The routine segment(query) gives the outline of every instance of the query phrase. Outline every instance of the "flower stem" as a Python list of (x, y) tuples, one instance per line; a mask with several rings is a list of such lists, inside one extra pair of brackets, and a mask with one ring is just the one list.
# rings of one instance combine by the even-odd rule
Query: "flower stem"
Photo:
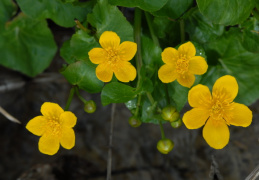
[(147, 92), (146, 94), (151, 104), (154, 104), (155, 102), (150, 92)]
[(85, 104), (88, 102), (80, 95), (80, 94), (77, 87), (75, 88), (75, 92), (79, 99)]
[(67, 111), (69, 108), (75, 92), (75, 87), (72, 87), (70, 91), (68, 99), (64, 110)]
[(139, 8), (135, 8), (134, 21), (134, 39), (137, 44), (137, 48), (136, 61), (136, 65), (138, 76), (137, 89), (139, 88), (141, 80), (141, 76), (140, 72), (142, 64), (141, 46), (141, 18), (142, 12)]
[(138, 96), (137, 103), (137, 105), (136, 110), (134, 114), (137, 118), (139, 114), (139, 110), (142, 96), (140, 93)]
[(163, 127), (161, 120), (159, 120), (160, 129), (161, 133), (161, 138), (164, 139), (166, 138), (165, 135)]
[(169, 106), (170, 102), (170, 98), (168, 90), (168, 88), (167, 84), (164, 84), (166, 97), (167, 103)]
[(185, 34), (184, 25), (184, 21), (182, 18), (180, 21), (180, 31), (181, 43), (184, 43), (185, 41)]
[(151, 36), (152, 39), (155, 45), (160, 46), (159, 41), (156, 35), (155, 34), (154, 30), (152, 25), (151, 18), (150, 14), (147, 12), (145, 12), (145, 14), (147, 22)]
[(75, 19), (74, 21), (75, 21), (77, 28), (81, 29), (87, 33), (89, 34), (92, 32), (90, 30), (83, 26), (79, 20)]

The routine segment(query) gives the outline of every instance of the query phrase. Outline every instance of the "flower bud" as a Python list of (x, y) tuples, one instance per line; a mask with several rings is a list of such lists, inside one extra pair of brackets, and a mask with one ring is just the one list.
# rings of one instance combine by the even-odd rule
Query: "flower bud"
[(86, 102), (84, 106), (84, 111), (88, 113), (94, 113), (96, 110), (96, 103), (92, 100), (90, 100)]
[(133, 117), (130, 117), (128, 121), (131, 126), (134, 127), (139, 127), (142, 123), (139, 119), (139, 118), (135, 116), (131, 116)]
[(174, 145), (174, 144), (171, 140), (166, 138), (167, 139), (162, 139), (158, 141), (157, 146), (158, 151), (162, 153), (163, 154), (167, 154), (173, 149)]
[(174, 128), (179, 128), (182, 124), (182, 119), (180, 118), (176, 121), (171, 122), (171, 126)]
[(162, 113), (161, 115), (163, 119), (168, 121), (172, 122), (178, 119), (179, 119), (180, 115), (179, 112), (176, 111), (176, 108), (170, 105), (167, 106), (162, 109)]

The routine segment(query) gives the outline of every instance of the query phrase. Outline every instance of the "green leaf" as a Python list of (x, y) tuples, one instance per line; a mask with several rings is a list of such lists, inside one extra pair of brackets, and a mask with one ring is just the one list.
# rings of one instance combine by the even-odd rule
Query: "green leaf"
[(196, 10), (186, 19), (186, 23), (185, 29), (188, 33), (190, 37), (191, 41), (195, 41), (201, 43), (205, 43), (213, 40), (222, 35), (224, 31), (224, 26), (222, 25), (215, 24), (210, 21), (205, 17), (197, 10)]
[(181, 41), (180, 38), (180, 25), (179, 21), (172, 21), (167, 18), (163, 17), (155, 17), (153, 21), (153, 27), (156, 34), (160, 41), (161, 47), (163, 49), (167, 47), (171, 47), (175, 46)]
[(109, 5), (106, 0), (98, 0), (98, 2), (94, 8), (93, 13), (88, 15), (87, 19), (89, 23), (97, 29), (97, 36), (100, 37), (103, 32), (106, 31), (112, 31), (117, 33), (122, 41), (133, 41), (133, 29), (131, 25), (126, 19), (116, 6)]
[[(205, 80), (204, 78), (201, 82), (211, 87), (212, 83), (211, 82), (215, 83), (215, 79), (216, 79), (223, 75), (228, 74), (233, 76), (236, 78), (239, 85), (239, 93), (235, 101), (244, 104), (249, 105), (256, 101), (259, 97), (259, 83), (258, 85), (259, 67), (258, 54), (253, 53), (249, 52), (243, 47), (241, 42), (242, 34), (240, 30), (236, 28), (232, 28), (229, 32), (225, 33), (222, 37), (214, 41), (209, 43), (206, 48), (207, 56), (208, 54), (208, 59), (215, 58), (218, 63), (215, 67), (211, 67), (205, 76)], [(211, 52), (216, 52), (217, 56), (209, 54)]]
[(233, 25), (241, 23), (246, 19), (248, 18), (251, 12), (255, 5), (254, 0), (197, 0), (197, 3), (200, 10), (202, 14), (213, 22), (218, 24), (229, 25)]
[(0, 63), (4, 66), (21, 72), (31, 77), (35, 76), (40, 73), (46, 68), (48, 67), (56, 52), (57, 48), (55, 43), (51, 32), (49, 29), (45, 20), (40, 21), (32, 19), (28, 17), (23, 14), (19, 14), (15, 19), (7, 24), (4, 31), (0, 35), (0, 56), (1, 58)]
[(15, 4), (12, 0), (1, 0), (0, 3), (0, 31), (1, 31), (3, 27), (4, 29), (4, 24), (13, 16), (14, 16), (17, 10), (17, 6)]
[(166, 4), (159, 10), (151, 13), (154, 14), (152, 15), (163, 17), (167, 17), (173, 19), (179, 18), (186, 10), (192, 6), (193, 2), (193, 0), (168, 0)]
[(245, 22), (241, 25), (244, 28), (243, 33), (242, 44), (246, 50), (247, 50), (254, 53), (259, 53), (259, 21), (254, 18), (251, 18)]
[(78, 60), (85, 60), (85, 61), (89, 60), (88, 52), (93, 48), (97, 47), (101, 47), (100, 46), (97, 42), (93, 36), (91, 36), (84, 31), (82, 30), (78, 30), (72, 37), (70, 41), (66, 41), (63, 45), (60, 51), (61, 55), (65, 60), (69, 64), (77, 61)]
[(160, 9), (166, 4), (168, 0), (109, 0), (109, 3), (114, 5), (128, 7), (137, 7), (146, 11), (156, 11)]
[(29, 16), (33, 18), (40, 19), (44, 19), (49, 18), (55, 22), (57, 24), (64, 27), (71, 27), (75, 26), (74, 18), (75, 19), (79, 19), (77, 20), (82, 21), (86, 18), (86, 14), (90, 12), (92, 7), (92, 3), (90, 0), (86, 6), (86, 7), (77, 6), (70, 3), (65, 3), (59, 0), (17, 0), (17, 2), (22, 11)]
[(93, 64), (89, 61), (78, 61), (76, 62), (71, 64), (67, 67), (60, 73), (67, 79), (69, 83), (73, 85), (77, 85), (79, 88), (84, 90), (90, 93), (97, 93), (101, 91), (104, 83), (97, 78), (95, 73), (96, 65)]
[(136, 96), (139, 92), (140, 91), (136, 91), (136, 89), (124, 84), (117, 82), (111, 82), (113, 83), (106, 84), (103, 89), (101, 93), (101, 100), (103, 105), (107, 105), (111, 103), (124, 103), (136, 97)]

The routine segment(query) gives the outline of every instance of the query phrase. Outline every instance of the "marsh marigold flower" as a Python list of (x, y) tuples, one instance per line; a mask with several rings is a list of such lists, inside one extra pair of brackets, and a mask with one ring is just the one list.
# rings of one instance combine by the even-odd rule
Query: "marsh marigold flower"
[(233, 102), (238, 93), (238, 85), (236, 80), (233, 76), (227, 75), (218, 79), (215, 83), (212, 90), (212, 95), (208, 87), (200, 84), (193, 87), (189, 92), (188, 96), (188, 100), (190, 105), (193, 109), (185, 113), (183, 117), (183, 121), (188, 129), (195, 129), (199, 128), (204, 125), (203, 132), (203, 136), (207, 143), (213, 148), (217, 149), (221, 149), (228, 144), (230, 135), (228, 125), (230, 125), (246, 127), (250, 125), (252, 121), (252, 113), (250, 109), (245, 105)]
[(89, 56), (92, 63), (97, 64), (96, 73), (98, 79), (104, 82), (110, 82), (114, 73), (116, 77), (119, 81), (126, 82), (133, 81), (136, 77), (136, 69), (132, 64), (128, 62), (135, 56), (137, 49), (137, 44), (133, 42), (127, 41), (120, 44), (120, 38), (115, 32), (109, 31), (105, 31), (100, 37), (99, 42), (102, 48), (94, 48), (88, 52)]
[(165, 64), (159, 69), (158, 74), (160, 80), (164, 83), (169, 83), (175, 81), (177, 78), (177, 80), (181, 85), (189, 88), (193, 85), (195, 81), (195, 76), (193, 75), (200, 75), (204, 74), (207, 70), (208, 66), (204, 58), (200, 56), (194, 56), (196, 55), (196, 51), (195, 46), (190, 42), (188, 42), (183, 44), (176, 50), (175, 48), (169, 47), (165, 49), (164, 50), (161, 55), (162, 59)]
[(60, 145), (67, 149), (71, 149), (75, 144), (75, 134), (73, 129), (72, 129), (75, 125), (77, 120), (76, 116), (70, 111), (64, 111), (59, 105), (55, 103), (45, 102), (41, 107), (41, 111), (42, 115), (34, 118), (29, 121), (26, 127), (30, 132), (36, 135), (41, 137), (38, 144), (39, 150), (40, 152), (45, 154), (52, 155), (56, 153), (59, 149)]

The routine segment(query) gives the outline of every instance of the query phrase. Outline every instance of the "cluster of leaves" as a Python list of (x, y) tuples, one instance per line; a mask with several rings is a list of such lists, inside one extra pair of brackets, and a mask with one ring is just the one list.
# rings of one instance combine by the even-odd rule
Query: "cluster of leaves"
[[(257, 81), (259, 65), (258, 57), (259, 51), (259, 0), (158, 0), (90, 0), (82, 3), (77, 0), (17, 0), (17, 5), (11, 0), (0, 0), (0, 64), (4, 66), (21, 72), (29, 76), (34, 77), (48, 67), (57, 51), (57, 47), (52, 34), (45, 19), (50, 19), (59, 26), (66, 27), (75, 27), (75, 18), (80, 23), (72, 37), (61, 46), (60, 54), (68, 64), (60, 70), (68, 82), (90, 93), (96, 93), (100, 92), (103, 105), (114, 103), (124, 103), (134, 114), (137, 110), (142, 122), (158, 123), (162, 118), (157, 112), (161, 108), (165, 107), (168, 103), (167, 96), (179, 112), (187, 101), (188, 88), (183, 87), (175, 81), (165, 85), (158, 79), (157, 72), (159, 67), (163, 64), (161, 60), (161, 52), (166, 47), (176, 47), (185, 41), (192, 41), (197, 51), (196, 55), (205, 57), (209, 66), (207, 73), (201, 77), (196, 77), (195, 84), (200, 83), (211, 87), (215, 80), (225, 74), (233, 75), (238, 81), (240, 91), (236, 101), (248, 105), (254, 102), (259, 96), (259, 85)], [(95, 72), (96, 65), (91, 63), (87, 54), (93, 47), (100, 47), (98, 39), (104, 31), (114, 31), (119, 35), (122, 41), (134, 41), (136, 34), (140, 33), (140, 43), (141, 56), (143, 65), (139, 73), (140, 78), (128, 84), (119, 82), (114, 78), (111, 83), (105, 84), (97, 79)], [(141, 32), (136, 32), (137, 27), (133, 27), (134, 22), (126, 19), (125, 15), (131, 17), (134, 7), (142, 10)]]

